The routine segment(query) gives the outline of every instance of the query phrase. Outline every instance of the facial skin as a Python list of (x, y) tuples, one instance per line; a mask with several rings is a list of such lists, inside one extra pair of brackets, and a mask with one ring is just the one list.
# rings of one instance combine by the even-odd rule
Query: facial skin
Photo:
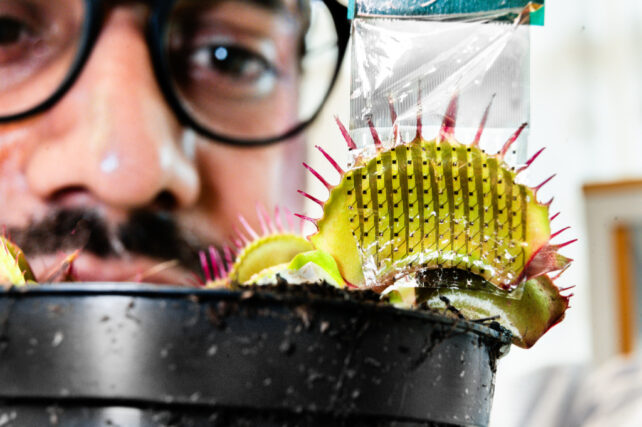
[[(174, 114), (166, 104), (154, 76), (145, 40), (144, 31), (148, 9), (136, 3), (123, 2), (109, 9), (98, 40), (82, 73), (68, 93), (51, 109), (25, 120), (0, 125), (0, 222), (10, 230), (12, 238), (23, 247), (37, 277), (42, 279), (80, 242), (92, 249), (94, 235), (82, 231), (82, 219), (77, 227), (61, 228), (62, 232), (82, 237), (69, 237), (69, 244), (38, 242), (38, 232), (28, 232), (30, 226), (41, 221), (58, 228), (55, 216), (61, 210), (69, 210), (81, 218), (104, 223), (107, 252), (96, 254), (84, 247), (74, 265), (77, 280), (139, 280), (157, 283), (186, 284), (194, 277), (186, 268), (173, 266), (151, 274), (155, 267), (171, 258), (161, 248), (134, 250), (137, 233), (161, 233), (144, 240), (162, 246), (173, 241), (160, 235), (167, 231), (194, 251), (210, 244), (218, 246), (227, 241), (241, 214), (257, 227), (255, 203), (299, 209), (301, 201), (295, 192), (303, 184), (303, 168), (299, 166), (304, 157), (305, 148), (301, 137), (263, 147), (235, 147), (202, 138), (180, 125)], [(277, 54), (292, 72), (291, 90), (284, 93), (266, 125), (291, 122), (297, 113), (296, 64), (293, 60), (297, 47), (296, 28), (284, 30), (281, 24), (282, 34), (273, 38)], [(271, 31), (263, 19), (249, 20), (238, 3), (225, 14), (232, 27), (237, 21), (261, 31)], [(137, 214), (142, 225), (124, 241), (118, 230)], [(229, 126), (251, 123), (256, 112), (239, 118)], [(161, 226), (145, 229), (147, 216)]]

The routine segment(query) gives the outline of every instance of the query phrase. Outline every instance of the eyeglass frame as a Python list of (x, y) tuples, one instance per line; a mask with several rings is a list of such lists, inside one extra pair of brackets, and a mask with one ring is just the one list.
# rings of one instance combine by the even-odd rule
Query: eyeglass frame
[[(172, 84), (170, 66), (163, 50), (163, 33), (175, 3), (180, 0), (149, 0), (152, 5), (151, 12), (145, 31), (146, 42), (149, 52), (156, 81), (166, 101), (181, 124), (192, 129), (202, 136), (225, 144), (244, 147), (253, 147), (269, 145), (295, 136), (309, 126), (318, 116), (326, 102), (337, 80), (347, 47), (350, 31), (350, 23), (347, 18), (347, 9), (336, 0), (317, 0), (323, 2), (332, 16), (337, 36), (337, 62), (328, 89), (314, 114), (286, 132), (278, 136), (256, 139), (233, 138), (210, 130), (191, 116), (181, 102)], [(0, 124), (21, 120), (47, 111), (63, 98), (75, 83), (85, 66), (96, 43), (104, 22), (104, 5), (107, 0), (83, 0), (87, 13), (82, 26), (82, 38), (80, 42), (79, 51), (66, 76), (55, 91), (43, 101), (26, 111), (6, 116), (0, 116)]]

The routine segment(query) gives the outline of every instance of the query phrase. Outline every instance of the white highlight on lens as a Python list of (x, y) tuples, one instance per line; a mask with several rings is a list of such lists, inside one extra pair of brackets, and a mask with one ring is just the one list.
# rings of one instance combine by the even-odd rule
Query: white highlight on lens
[(115, 153), (111, 153), (105, 157), (100, 164), (101, 171), (105, 173), (109, 173), (113, 172), (118, 168), (120, 163), (118, 158)]
[(227, 48), (220, 46), (215, 50), (214, 55), (218, 60), (222, 61), (228, 58), (228, 52)]

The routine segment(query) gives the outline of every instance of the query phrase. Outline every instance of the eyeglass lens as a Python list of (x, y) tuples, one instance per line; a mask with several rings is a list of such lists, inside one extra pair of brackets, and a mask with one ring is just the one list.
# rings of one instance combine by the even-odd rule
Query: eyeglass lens
[[(237, 139), (255, 139), (275, 137), (286, 132), (312, 117), (320, 107), (332, 82), (332, 76), (338, 61), (337, 35), (331, 15), (321, 0), (176, 0), (164, 28), (162, 50), (171, 75), (166, 77), (182, 107), (195, 122), (214, 133)], [(0, 117), (21, 113), (35, 107), (56, 92), (72, 69), (80, 50), (87, 12), (84, 0), (0, 0)]]
[(82, 29), (85, 13), (85, 6), (83, 0), (65, 0), (64, 8), (59, 1), (43, 0), (1, 0), (0, 5), (0, 117), (21, 113), (43, 102), (55, 92), (68, 74), (79, 52), (79, 48), (82, 37)]

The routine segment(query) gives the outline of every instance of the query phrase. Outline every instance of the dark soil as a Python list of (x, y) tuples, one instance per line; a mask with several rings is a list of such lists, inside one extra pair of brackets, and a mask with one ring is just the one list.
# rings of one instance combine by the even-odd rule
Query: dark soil
[[(288, 283), (279, 277), (279, 282), (275, 285), (247, 286), (237, 286), (236, 288), (242, 291), (245, 299), (268, 293), (277, 298), (293, 298), (312, 301), (325, 300), (348, 301), (361, 304), (390, 307), (392, 305), (381, 298), (379, 294), (371, 290), (363, 289), (340, 289), (326, 283), (319, 284), (317, 283), (294, 285)], [(431, 270), (418, 274), (419, 282), (431, 288), (448, 287), (448, 284), (452, 285), (453, 281), (459, 281), (469, 279), (471, 275), (476, 278), (471, 286), (484, 290), (487, 283), (476, 276), (457, 269), (444, 269), (439, 271)], [(467, 319), (444, 297), (443, 301), (446, 305), (446, 310), (438, 310), (428, 307), (425, 303), (415, 306), (412, 311), (426, 312), (460, 320), (481, 324), (503, 334), (510, 333), (496, 321), (496, 317), (475, 320)]]

